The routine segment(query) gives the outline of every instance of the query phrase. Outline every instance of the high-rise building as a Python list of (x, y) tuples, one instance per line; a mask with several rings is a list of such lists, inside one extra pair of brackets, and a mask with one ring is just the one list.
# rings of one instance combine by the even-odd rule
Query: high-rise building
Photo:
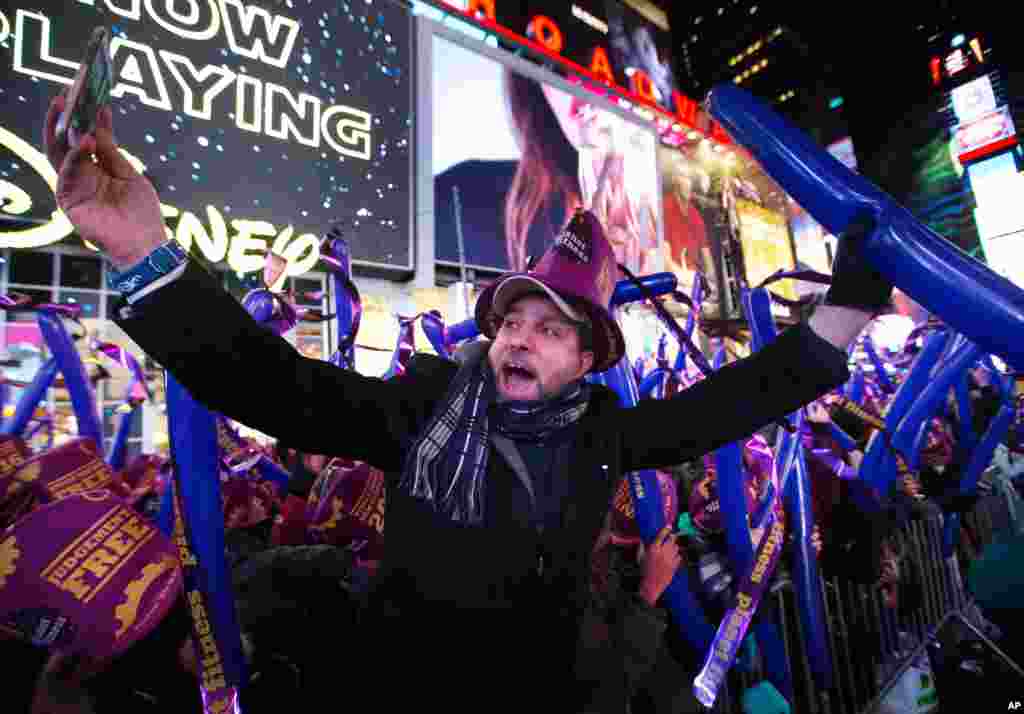
[(836, 81), (825, 38), (794, 23), (786, 4), (768, 0), (712, 0), (675, 6), (669, 15), (676, 43), (675, 52), (678, 78), (681, 84), (695, 96), (702, 96), (717, 83), (732, 82), (770, 103), (781, 113), (809, 132), (824, 145), (848, 135), (842, 112), (844, 100)]

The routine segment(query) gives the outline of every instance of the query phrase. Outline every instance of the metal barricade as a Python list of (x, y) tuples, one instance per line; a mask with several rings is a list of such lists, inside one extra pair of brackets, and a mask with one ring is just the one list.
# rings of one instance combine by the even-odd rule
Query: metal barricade
[[(898, 597), (912, 599), (894, 608), (886, 606), (880, 586), (864, 586), (838, 576), (821, 579), (828, 625), (833, 666), (833, 687), (825, 691), (815, 686), (796, 611), (797, 601), (789, 579), (782, 572), (762, 605), (783, 633), (791, 671), (793, 712), (803, 714), (874, 714), (913, 663), (928, 655), (926, 649), (949, 623), (957, 621), (983, 643), (1024, 680), (1024, 672), (986, 636), (961, 578), (961, 565), (956, 555), (943, 557), (943, 526), (940, 518), (933, 517), (909, 523), (894, 539), (901, 570)], [(982, 549), (1011, 523), (1004, 500), (996, 493), (984, 498), (963, 519)], [(734, 669), (713, 711), (724, 714), (742, 713), (742, 693), (765, 678), (762, 668), (756, 663), (750, 672)]]
[(973, 509), (964, 515), (963, 524), (968, 531), (979, 552), (983, 551), (994, 539), (999, 534), (1009, 531), (1013, 526), (1010, 508), (1004, 494), (997, 492), (993, 492), (978, 500)]

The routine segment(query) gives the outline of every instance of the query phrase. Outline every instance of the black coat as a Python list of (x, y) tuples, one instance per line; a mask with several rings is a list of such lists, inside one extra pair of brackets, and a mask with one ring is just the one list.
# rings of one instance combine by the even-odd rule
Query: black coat
[[(370, 646), (384, 645), (398, 682), (415, 675), (423, 688), (459, 674), (459, 680), (481, 684), (485, 694), (502, 685), (502, 698), (523, 693), (521, 652), (525, 649), (532, 683), (557, 683), (570, 673), (579, 620), (586, 601), (589, 556), (620, 478), (627, 472), (679, 464), (746, 436), (846, 381), (846, 355), (803, 326), (787, 330), (770, 346), (750, 358), (728, 366), (670, 400), (653, 400), (623, 409), (612, 391), (596, 385), (586, 413), (572, 429), (568, 494), (562, 510), (561, 527), (540, 537), (520, 507), (527, 492), (493, 447), (488, 464), (485, 527), (472, 527), (445, 522), (421, 503), (399, 492), (394, 478), (387, 484), (385, 560), (376, 593)], [(119, 306), (117, 323), (206, 406), (305, 452), (350, 457), (368, 462), (390, 474), (401, 473), (406, 448), (426, 422), (454, 374), (456, 365), (428, 356), (416, 356), (416, 376), (386, 381), (339, 369), (326, 362), (304, 358), (284, 340), (260, 327), (203, 269), (191, 264), (181, 277), (132, 306)], [(539, 575), (537, 553), (542, 545), (548, 557)]]

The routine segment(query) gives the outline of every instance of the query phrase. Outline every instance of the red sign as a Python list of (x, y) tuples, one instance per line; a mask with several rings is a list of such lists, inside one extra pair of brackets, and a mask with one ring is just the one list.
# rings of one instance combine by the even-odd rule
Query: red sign
[(955, 133), (955, 142), (959, 161), (964, 162), (1001, 150), (1017, 143), (1016, 131), (1008, 107), (1004, 106), (972, 122), (958, 126)]
[(672, 91), (671, 109), (656, 102), (651, 77), (641, 69), (631, 70), (627, 88), (615, 80), (616, 73), (607, 47), (597, 43), (575, 61), (564, 54), (567, 35), (549, 15), (538, 14), (530, 19), (522, 29), (511, 29), (497, 20), (504, 9), (498, 0), (431, 0), (432, 4), (443, 6), (446, 11), (458, 13), (476, 24), (558, 63), (582, 79), (592, 81), (594, 91), (601, 92), (602, 87), (609, 88), (632, 103), (654, 112), (656, 116), (668, 121), (657, 123), (664, 140), (667, 134), (683, 135), (694, 129), (722, 144), (732, 144), (724, 129), (701, 109), (701, 104), (676, 90)]

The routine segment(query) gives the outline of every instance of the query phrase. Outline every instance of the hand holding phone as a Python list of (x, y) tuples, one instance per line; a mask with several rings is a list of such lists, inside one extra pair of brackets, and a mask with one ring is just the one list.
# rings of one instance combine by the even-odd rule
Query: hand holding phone
[(110, 48), (110, 31), (105, 27), (95, 27), (91, 36), (74, 82), (68, 93), (64, 109), (56, 125), (56, 140), (66, 146), (72, 146), (80, 137), (92, 133), (95, 129), (100, 108), (109, 103), (113, 82), (113, 69)]
[(43, 136), (48, 161), (57, 174), (56, 197), (58, 206), (70, 220), (82, 239), (100, 248), (119, 270), (134, 265), (165, 243), (167, 232), (158, 195), (151, 182), (137, 170), (114, 140), (112, 111), (109, 103), (114, 77), (110, 53), (110, 31), (101, 27), (93, 31), (85, 57), (70, 89), (62, 92), (51, 101), (44, 122)]

